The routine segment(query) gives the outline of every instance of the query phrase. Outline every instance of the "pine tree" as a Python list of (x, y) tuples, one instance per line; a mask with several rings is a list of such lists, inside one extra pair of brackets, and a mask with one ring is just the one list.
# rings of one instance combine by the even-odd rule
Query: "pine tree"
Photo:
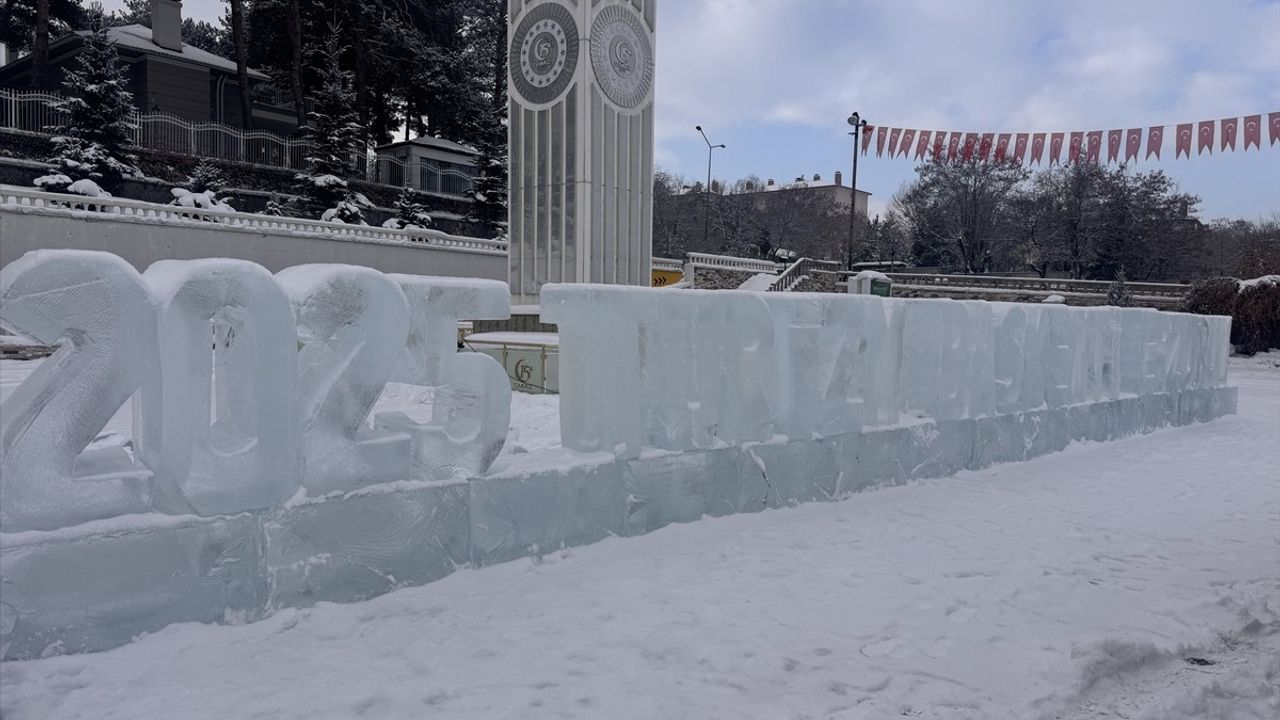
[(480, 225), (482, 234), (486, 237), (496, 237), (502, 234), (508, 218), (507, 201), (508, 174), (505, 149), (505, 143), (499, 144), (490, 140), (481, 144), (481, 154), (479, 160), (479, 174), (475, 180), (473, 199), (470, 214), (471, 218)]
[(433, 221), (421, 199), (420, 194), (409, 186), (405, 186), (401, 190), (395, 202), (396, 216), (384, 223), (384, 227), (396, 229), (425, 229), (431, 227)]
[(225, 187), (226, 181), (220, 168), (205, 158), (195, 167), (185, 183), (185, 187), (192, 192), (199, 193), (207, 191), (218, 193)]
[(312, 211), (320, 214), (322, 219), (354, 224), (364, 224), (363, 209), (371, 205), (363, 196), (352, 191), (346, 178), (351, 174), (353, 161), (362, 148), (359, 140), (362, 134), (354, 107), (354, 93), (352, 89), (352, 74), (342, 68), (341, 60), (344, 49), (338, 42), (339, 30), (331, 27), (330, 37), (322, 54), (319, 89), (313, 100), (313, 108), (308, 114), (311, 123), (308, 134), (311, 145), (307, 158), (308, 171), (296, 176), (301, 194)]
[[(132, 135), (137, 126), (133, 118), (135, 110), (114, 42), (109, 39), (101, 6), (95, 5), (90, 9), (90, 32), (77, 59), (77, 67), (67, 72), (62, 88), (64, 97), (50, 105), (53, 109), (67, 118), (52, 140), (54, 173), (67, 179), (66, 184), (83, 179), (111, 187), (122, 178), (139, 175), (131, 149), (133, 145)], [(40, 183), (48, 189), (59, 189), (56, 184)]]
[(288, 204), (277, 195), (272, 193), (262, 213), (269, 216), (282, 217), (289, 215), (288, 208)]
[(1107, 301), (1107, 305), (1119, 307), (1131, 307), (1133, 304), (1133, 296), (1126, 283), (1125, 271), (1121, 268), (1116, 271), (1115, 277), (1108, 290)]

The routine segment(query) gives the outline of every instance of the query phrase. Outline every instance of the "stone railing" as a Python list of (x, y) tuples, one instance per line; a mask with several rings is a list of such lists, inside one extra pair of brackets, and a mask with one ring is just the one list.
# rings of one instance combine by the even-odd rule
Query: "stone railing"
[[(929, 286), (944, 288), (987, 288), (999, 290), (1026, 290), (1056, 293), (1082, 293), (1107, 294), (1111, 282), (1064, 279), (1010, 277), (983, 275), (951, 275), (888, 273), (889, 277), (898, 285)], [(1129, 282), (1127, 286), (1134, 295), (1176, 299), (1184, 297), (1191, 290), (1191, 285)]]
[[(811, 289), (816, 291), (835, 292), (836, 276), (840, 271), (841, 263), (834, 261), (828, 261), (803, 258), (794, 263), (778, 276), (768, 288), (769, 292), (789, 292), (804, 289)], [(813, 287), (800, 287), (807, 279)], [(819, 274), (823, 274), (823, 282), (817, 279)]]
[(757, 273), (777, 273), (777, 264), (767, 261), (699, 253), (688, 253), (688, 259), (695, 267), (699, 267)]
[(433, 230), (404, 230), (237, 212), (221, 212), (109, 197), (93, 198), (69, 194), (50, 193), (14, 186), (0, 185), (0, 211), (11, 209), (41, 212), (48, 211), (61, 213), (69, 211), (101, 213), (132, 221), (162, 224), (185, 223), (199, 223), (202, 228), (210, 223), (260, 232), (304, 234), (362, 242), (425, 245), (457, 252), (501, 255), (507, 253), (507, 243), (502, 241), (456, 236)]
[(681, 272), (684, 267), (684, 262), (677, 259), (654, 257), (652, 260), (652, 268), (655, 270), (677, 272)]

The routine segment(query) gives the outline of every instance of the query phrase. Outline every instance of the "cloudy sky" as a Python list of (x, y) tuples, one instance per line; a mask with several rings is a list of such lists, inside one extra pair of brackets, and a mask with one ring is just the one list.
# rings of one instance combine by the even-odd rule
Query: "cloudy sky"
[[(696, 178), (706, 175), (706, 148), (693, 126), (703, 124), (713, 141), (730, 146), (715, 156), (715, 176), (729, 180), (751, 174), (779, 181), (849, 169), (851, 144), (845, 118), (856, 109), (871, 123), (897, 127), (989, 132), (1103, 130), (1195, 121), (1280, 111), (1280, 1), (1270, 0), (666, 0), (659, 6), (657, 163), (664, 168)], [(1202, 197), (1201, 217), (1268, 217), (1280, 211), (1280, 144), (1255, 150), (1175, 160), (1171, 131), (1161, 164), (1141, 164), (1167, 170), (1184, 189)], [(875, 213), (912, 174), (912, 162), (867, 156), (859, 161), (859, 187), (873, 192)], [(222, 13), (223, 0), (185, 0), (187, 14), (212, 20)]]

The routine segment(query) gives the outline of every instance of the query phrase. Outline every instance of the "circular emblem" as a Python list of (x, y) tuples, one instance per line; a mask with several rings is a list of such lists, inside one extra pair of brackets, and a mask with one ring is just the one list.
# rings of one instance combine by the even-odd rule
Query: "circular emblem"
[(577, 66), (579, 47), (579, 34), (571, 13), (561, 5), (546, 3), (532, 8), (521, 21), (512, 37), (509, 55), (509, 66), (513, 84), (521, 96), (531, 104), (545, 104), (555, 101), (564, 91), (572, 80), (573, 68)]
[(599, 12), (593, 23), (590, 53), (595, 76), (602, 90), (611, 101), (623, 108), (630, 109), (637, 107), (646, 100), (653, 85), (654, 63), (653, 49), (646, 29), (637, 15), (622, 5), (610, 5)]

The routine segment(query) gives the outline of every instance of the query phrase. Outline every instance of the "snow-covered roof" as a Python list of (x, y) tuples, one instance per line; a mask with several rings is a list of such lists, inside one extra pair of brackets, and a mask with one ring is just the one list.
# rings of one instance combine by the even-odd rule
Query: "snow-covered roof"
[[(232, 73), (237, 71), (236, 62), (184, 43), (181, 52), (162, 47), (154, 42), (151, 28), (138, 24), (132, 24), (108, 28), (107, 32), (110, 39), (120, 47), (137, 50), (150, 54), (166, 56)], [(265, 74), (251, 68), (247, 71), (250, 78), (260, 80), (268, 79)], [(88, 35), (88, 31), (81, 30), (75, 34), (82, 36)]]
[(378, 150), (402, 146), (407, 144), (433, 148), (466, 155), (479, 156), (480, 152), (468, 146), (441, 138), (430, 136), (422, 136), (410, 140), (381, 146)]

